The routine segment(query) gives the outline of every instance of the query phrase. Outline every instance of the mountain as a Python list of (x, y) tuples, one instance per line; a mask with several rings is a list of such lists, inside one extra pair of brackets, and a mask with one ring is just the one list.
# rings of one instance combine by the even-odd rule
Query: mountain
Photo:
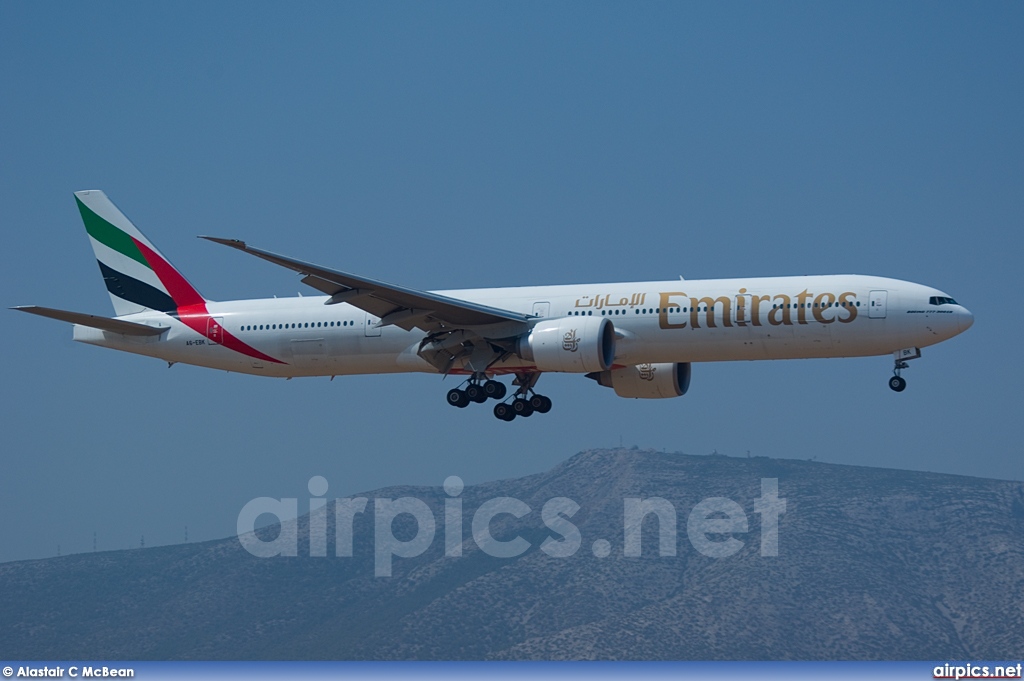
[[(445, 501), (455, 499), (440, 488), (392, 487), (369, 493), (366, 511), (354, 516), (352, 557), (335, 556), (334, 502), (328, 504), (328, 557), (309, 557), (309, 517), (258, 531), (260, 539), (298, 537), (297, 557), (255, 558), (235, 539), (0, 564), (0, 648), (9, 659), (799, 659), (1024, 659), (1024, 483), (769, 458), (730, 458), (620, 449), (584, 451), (542, 474), (466, 487), (459, 497), (463, 508), (462, 557), (445, 557)], [(392, 577), (375, 577), (374, 500), (416, 497), (431, 509), (438, 525), (432, 543), (420, 556), (392, 559)], [(651, 514), (642, 522), (642, 556), (624, 556), (624, 506), (629, 498), (664, 499), (677, 518), (677, 555), (659, 556), (660, 520)], [(710, 498), (734, 517), (732, 555), (708, 558), (690, 541), (688, 520), (698, 503)], [(519, 536), (532, 546), (518, 557), (488, 556), (473, 538), (472, 519), (485, 500), (513, 497), (530, 506), (523, 518), (499, 514), (490, 525), (492, 536), (503, 541)], [(583, 539), (578, 552), (555, 558), (539, 548), (548, 537), (564, 548), (569, 526), (543, 522), (541, 508), (562, 496), (580, 505), (570, 521)], [(776, 481), (786, 509), (778, 518), (777, 555), (762, 555), (762, 539), (770, 525), (769, 515), (757, 512), (763, 479)], [(408, 514), (394, 518), (394, 536), (405, 542), (417, 535), (417, 521)], [(720, 549), (730, 533), (695, 534)]]

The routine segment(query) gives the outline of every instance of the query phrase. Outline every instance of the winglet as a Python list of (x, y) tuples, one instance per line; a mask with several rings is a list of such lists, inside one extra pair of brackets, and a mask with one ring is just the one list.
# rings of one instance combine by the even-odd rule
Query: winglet
[(244, 241), (236, 239), (230, 239), (201, 235), (197, 238), (199, 238), (224, 245), (241, 250), (245, 250), (248, 246)]

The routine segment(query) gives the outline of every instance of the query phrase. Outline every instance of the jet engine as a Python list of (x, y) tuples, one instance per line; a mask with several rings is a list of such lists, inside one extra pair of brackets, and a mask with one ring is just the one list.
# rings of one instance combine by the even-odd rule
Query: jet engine
[(646, 398), (650, 399), (680, 397), (688, 391), (691, 374), (691, 363), (658, 363), (656, 364), (642, 364), (587, 374), (587, 377), (597, 381), (600, 385), (613, 388), (618, 396), (629, 398)]
[(613, 324), (606, 318), (582, 317), (568, 317), (539, 321), (529, 333), (519, 337), (515, 352), (524, 360), (533, 362), (540, 371), (569, 372), (576, 373), (605, 371), (612, 366), (615, 354), (615, 333)]

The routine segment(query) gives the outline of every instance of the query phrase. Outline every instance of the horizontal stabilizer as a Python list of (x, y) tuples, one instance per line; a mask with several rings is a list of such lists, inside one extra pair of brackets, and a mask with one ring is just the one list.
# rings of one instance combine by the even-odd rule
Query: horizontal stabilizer
[(17, 310), (72, 323), (130, 336), (156, 336), (166, 331), (171, 327), (159, 327), (92, 315), (37, 306), (19, 306), (10, 309)]

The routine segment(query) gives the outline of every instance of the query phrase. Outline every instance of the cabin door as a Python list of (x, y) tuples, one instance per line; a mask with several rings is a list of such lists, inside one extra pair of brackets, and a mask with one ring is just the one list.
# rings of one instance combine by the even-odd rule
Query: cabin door
[(883, 290), (870, 291), (869, 300), (869, 318), (877, 318), (881, 319), (886, 317), (887, 298), (887, 291)]

